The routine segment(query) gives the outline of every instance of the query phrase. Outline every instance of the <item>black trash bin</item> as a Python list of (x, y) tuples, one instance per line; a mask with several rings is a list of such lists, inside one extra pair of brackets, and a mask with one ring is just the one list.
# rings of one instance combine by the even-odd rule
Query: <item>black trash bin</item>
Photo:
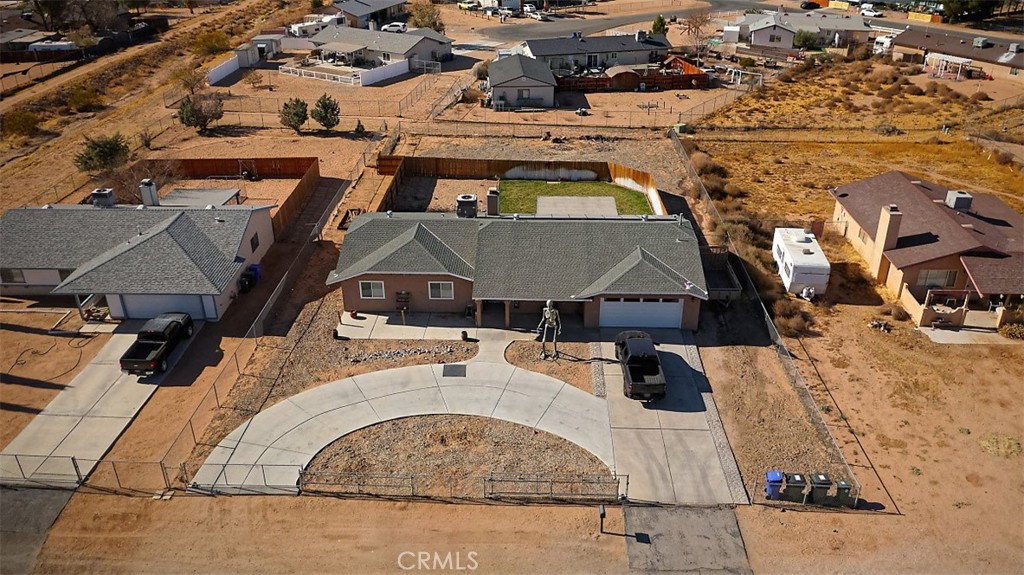
[(812, 502), (819, 505), (824, 505), (829, 501), (828, 492), (833, 483), (827, 475), (820, 473), (814, 473), (810, 475), (811, 489), (809, 493), (808, 503)]
[(807, 485), (805, 476), (802, 474), (786, 474), (786, 483), (782, 493), (781, 500), (790, 501), (798, 503), (804, 503), (804, 491)]
[(851, 496), (852, 484), (844, 480), (837, 481), (837, 493), (835, 499), (836, 505), (844, 506), (852, 508), (856, 508), (858, 498)]

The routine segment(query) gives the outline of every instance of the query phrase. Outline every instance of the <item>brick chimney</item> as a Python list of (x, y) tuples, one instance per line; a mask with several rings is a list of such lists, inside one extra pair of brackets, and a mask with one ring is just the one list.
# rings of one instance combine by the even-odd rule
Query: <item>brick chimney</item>
[(897, 243), (902, 218), (902, 214), (896, 204), (891, 204), (882, 208), (873, 245), (873, 252), (871, 262), (871, 272), (879, 282), (884, 282), (887, 274), (887, 269), (883, 267), (883, 257), (884, 251), (894, 248)]

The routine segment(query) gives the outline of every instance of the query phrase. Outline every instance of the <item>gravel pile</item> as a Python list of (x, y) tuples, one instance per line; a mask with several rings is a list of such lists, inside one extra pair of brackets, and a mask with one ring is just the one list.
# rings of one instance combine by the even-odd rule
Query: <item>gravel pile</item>
[[(463, 344), (457, 345), (437, 345), (430, 347), (418, 347), (395, 349), (388, 349), (380, 351), (357, 351), (348, 355), (350, 363), (355, 363), (382, 360), (395, 360), (411, 356), (423, 355), (434, 356), (450, 356), (457, 353), (474, 353), (474, 346)], [(342, 353), (348, 352), (348, 348), (342, 348)]]

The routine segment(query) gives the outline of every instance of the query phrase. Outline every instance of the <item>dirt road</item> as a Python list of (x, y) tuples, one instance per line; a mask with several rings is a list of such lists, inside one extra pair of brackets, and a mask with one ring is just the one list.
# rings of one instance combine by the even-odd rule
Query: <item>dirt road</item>
[[(475, 573), (624, 573), (627, 569), (624, 537), (599, 533), (598, 512), (592, 507), (458, 505), (400, 502), (339, 500), (325, 497), (175, 497), (169, 501), (100, 495), (76, 494), (53, 528), (35, 566), (41, 573), (231, 573), (397, 573), (415, 562), (420, 552), (426, 552), (432, 566), (436, 553), (442, 562), (451, 554), (447, 568), (433, 568), (441, 572), (457, 572), (456, 560), (466, 572), (475, 561)], [(609, 507), (605, 527), (607, 531), (623, 534), (622, 510)]]

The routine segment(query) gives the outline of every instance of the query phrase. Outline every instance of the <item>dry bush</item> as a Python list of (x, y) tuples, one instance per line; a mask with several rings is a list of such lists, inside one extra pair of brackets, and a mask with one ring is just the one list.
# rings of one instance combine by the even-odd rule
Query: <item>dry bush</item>
[(807, 334), (814, 323), (813, 316), (797, 301), (788, 297), (776, 300), (772, 306), (774, 322), (780, 334), (789, 337), (796, 337)]
[(709, 195), (714, 199), (721, 199), (725, 194), (726, 181), (718, 175), (712, 174), (702, 176), (702, 180)]
[(994, 161), (1001, 165), (1009, 165), (1013, 163), (1014, 159), (1013, 155), (1005, 151), (1001, 150), (994, 150), (993, 157)]
[(877, 312), (879, 315), (886, 316), (892, 316), (893, 312), (894, 304), (886, 303), (878, 307)]
[(691, 157), (691, 163), (699, 175), (716, 175), (723, 178), (728, 177), (728, 172), (724, 167), (712, 160), (710, 156), (702, 152), (696, 152)]
[(999, 328), (999, 333), (1005, 338), (1017, 340), (1024, 340), (1024, 324), (1020, 323), (1008, 323)]
[(734, 184), (730, 183), (724, 186), (724, 191), (725, 195), (731, 198), (740, 198), (746, 196), (746, 192)]
[(892, 316), (894, 320), (899, 321), (906, 321), (910, 319), (910, 314), (899, 304), (894, 304), (892, 308)]
[(916, 85), (912, 84), (906, 84), (903, 89), (903, 94), (911, 96), (923, 96), (925, 92), (922, 88)]
[(980, 91), (970, 96), (970, 101), (977, 103), (978, 102), (987, 101), (991, 101), (992, 99), (986, 92)]

